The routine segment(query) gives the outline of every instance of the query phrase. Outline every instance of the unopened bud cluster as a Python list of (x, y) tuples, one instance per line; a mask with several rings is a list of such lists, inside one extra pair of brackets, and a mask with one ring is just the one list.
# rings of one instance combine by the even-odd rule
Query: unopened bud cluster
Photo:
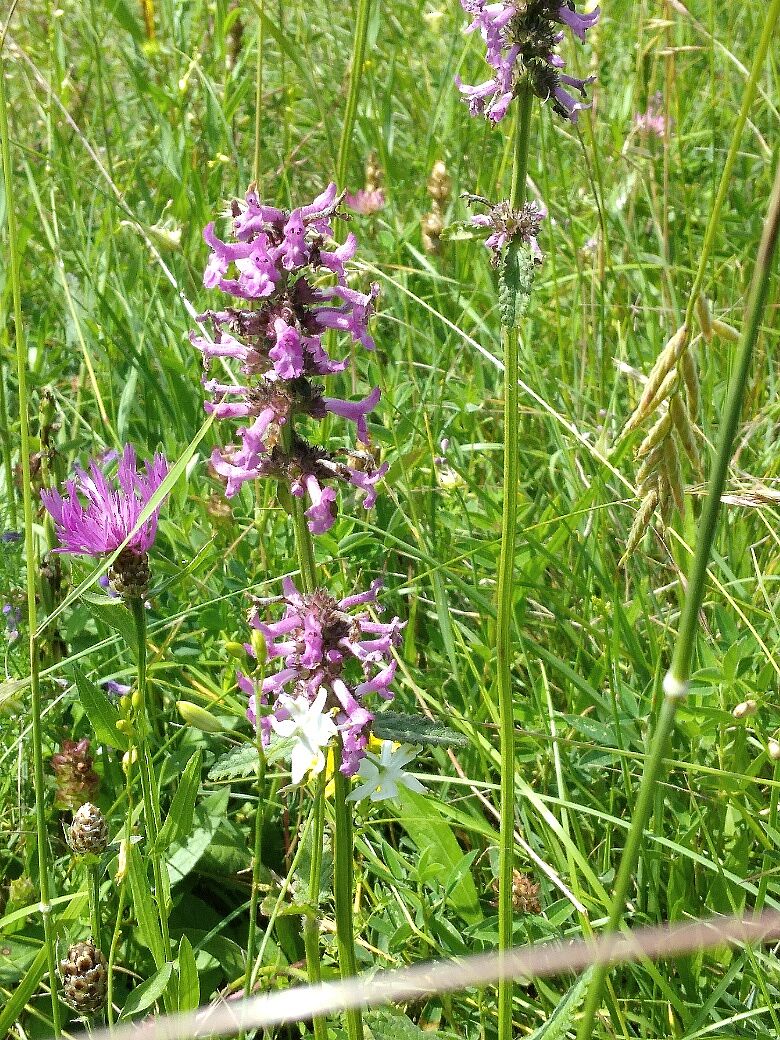
[(107, 822), (101, 810), (91, 803), (85, 803), (76, 811), (68, 832), (68, 841), (74, 852), (79, 855), (86, 855), (99, 856), (107, 849), (109, 836)]
[(105, 1006), (108, 980), (107, 963), (103, 954), (91, 939), (71, 945), (66, 957), (60, 961), (59, 969), (62, 986), (61, 995), (64, 1002), (73, 1010), (82, 1015), (89, 1015), (99, 1011)]

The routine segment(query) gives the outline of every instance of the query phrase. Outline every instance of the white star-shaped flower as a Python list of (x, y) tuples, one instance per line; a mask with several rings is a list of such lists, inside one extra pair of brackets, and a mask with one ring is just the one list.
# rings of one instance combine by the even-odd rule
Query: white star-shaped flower
[(397, 797), (399, 785), (418, 793), (425, 792), (425, 787), (414, 777), (402, 768), (409, 764), (420, 751), (420, 747), (406, 744), (396, 747), (392, 741), (386, 739), (382, 744), (379, 756), (369, 753), (362, 760), (357, 774), (364, 782), (356, 787), (348, 796), (348, 801), (358, 801), (368, 797), (374, 802)]
[(285, 694), (279, 696), (277, 703), (288, 712), (290, 718), (280, 721), (271, 715), (271, 726), (278, 735), (284, 738), (292, 738), (296, 741), (291, 753), (291, 778), (293, 784), (298, 784), (307, 775), (315, 776), (324, 768), (326, 760), (323, 750), (338, 730), (329, 714), (323, 714), (327, 691), (322, 687), (313, 703), (304, 695), (296, 697)]

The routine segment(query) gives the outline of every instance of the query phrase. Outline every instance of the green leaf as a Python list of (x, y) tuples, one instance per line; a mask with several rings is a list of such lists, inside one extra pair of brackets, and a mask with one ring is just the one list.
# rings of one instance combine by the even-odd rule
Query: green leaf
[(133, 908), (138, 922), (140, 938), (151, 952), (158, 969), (162, 969), (166, 962), (164, 947), (158, 916), (149, 884), (147, 873), (138, 851), (132, 843), (128, 848), (128, 871), (133, 897)]
[(526, 1040), (562, 1040), (573, 1027), (573, 1021), (585, 996), (593, 971), (592, 967), (587, 969), (568, 991), (544, 1024), (530, 1035)]
[(159, 833), (156, 848), (157, 853), (163, 853), (174, 840), (181, 842), (188, 836), (192, 828), (195, 802), (200, 784), (200, 773), (202, 754), (198, 748), (188, 761), (178, 785), (167, 816)]
[(121, 599), (89, 592), (85, 592), (82, 598), (88, 604), (90, 612), (94, 618), (115, 631), (122, 637), (137, 660), (137, 635), (133, 618), (129, 611)]
[(509, 328), (515, 327), (527, 308), (531, 293), (534, 270), (534, 263), (529, 246), (514, 247), (510, 245), (499, 267), (499, 302), (502, 324)]
[(193, 869), (212, 841), (226, 813), (230, 792), (226, 789), (211, 796), (198, 805), (194, 812), (195, 826), (193, 831), (183, 843), (174, 843), (167, 856), (167, 866), (171, 885), (178, 883)]
[[(247, 743), (228, 752), (217, 760), (208, 773), (208, 780), (227, 780), (246, 779), (255, 777), (257, 770), (258, 760), (257, 749), (255, 743)], [(267, 765), (289, 756), (295, 741), (288, 738), (277, 738), (272, 736), (269, 746), (265, 750)]]
[(173, 971), (173, 962), (167, 961), (157, 972), (131, 992), (127, 999), (119, 1017), (125, 1019), (148, 1008), (158, 1000), (166, 990)]
[[(442, 876), (445, 880), (459, 868), (465, 854), (460, 847), (452, 831), (432, 799), (400, 787), (399, 796), (402, 811), (398, 818), (401, 825), (421, 852), (427, 849), (435, 861), (441, 865)], [(483, 915), (479, 903), (477, 890), (470, 870), (467, 870), (449, 894), (449, 902), (457, 908), (463, 918), (470, 923), (481, 921)]]
[(183, 935), (180, 940), (177, 963), (179, 980), (178, 1011), (184, 1012), (196, 1009), (200, 1002), (200, 987), (198, 971), (192, 946), (187, 936)]
[(410, 715), (387, 711), (376, 715), (372, 728), (375, 736), (399, 743), (419, 744), (443, 747), (468, 747), (470, 743), (467, 737), (445, 726), (439, 722), (420, 715)]
[(74, 665), (73, 668), (80, 701), (91, 723), (97, 740), (125, 752), (129, 747), (128, 737), (115, 727), (121, 716), (109, 700), (106, 694), (85, 675), (78, 666)]
[(220, 757), (210, 769), (207, 775), (209, 780), (230, 780), (250, 778), (255, 776), (257, 771), (258, 755), (256, 745), (248, 743), (232, 749), (224, 755)]

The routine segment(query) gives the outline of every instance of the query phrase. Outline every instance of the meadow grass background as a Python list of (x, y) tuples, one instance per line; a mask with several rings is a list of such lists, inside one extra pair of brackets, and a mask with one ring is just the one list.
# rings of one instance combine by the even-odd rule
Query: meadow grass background
[[(624, 570), (617, 568), (636, 509), (631, 452), (605, 460), (662, 345), (680, 323), (714, 193), (765, 13), (764, 4), (607, 2), (599, 27), (570, 59), (597, 74), (594, 106), (576, 128), (535, 107), (529, 175), (550, 213), (539, 241), (546, 256), (522, 334), (522, 457), (515, 608), (518, 866), (540, 884), (541, 913), (517, 915), (516, 942), (581, 936), (604, 920), (675, 631), (706, 465), (725, 393), (734, 347), (720, 340), (700, 347), (703, 471), (687, 470), (686, 512), (663, 537), (652, 531)], [(357, 810), (355, 841), (360, 966), (391, 966), (494, 947), (498, 760), (492, 638), (501, 499), (500, 337), (493, 271), (479, 242), (446, 241), (437, 256), (424, 251), (419, 221), (431, 207), (425, 184), (435, 160), (444, 160), (454, 183), (446, 219), (463, 219), (462, 190), (500, 198), (509, 179), (505, 135), (469, 117), (451, 81), (481, 79), (482, 61), (457, 3), (374, 0), (349, 178), (354, 191), (373, 151), (384, 174), (385, 209), (354, 221), (366, 274), (383, 286), (375, 356), (361, 355), (355, 393), (383, 387), (371, 430), (391, 468), (375, 512), (345, 516), (315, 543), (318, 561), (335, 593), (383, 576), (388, 610), (407, 618), (395, 706), (430, 713), (468, 737), (465, 749), (425, 751), (417, 767), (431, 794)], [(52, 434), (51, 479), (62, 480), (76, 461), (126, 442), (177, 459), (203, 423), (200, 356), (186, 338), (194, 322), (136, 229), (149, 233), (184, 294), (199, 311), (215, 301), (200, 282), (207, 252), (200, 230), (250, 182), (255, 144), (255, 64), (259, 9), (248, 3), (156, 0), (153, 41), (133, 0), (100, 0), (34, 5), (21, 0), (4, 47), (13, 151), (14, 199), (22, 236), (22, 303), (29, 358), (33, 433), (47, 393), (59, 428)], [(777, 475), (777, 277), (754, 365), (729, 491), (765, 493), (726, 507), (710, 575), (692, 692), (681, 709), (667, 779), (659, 789), (627, 916), (635, 924), (780, 905), (778, 797), (780, 770), (766, 752), (780, 726), (777, 594), (778, 525), (770, 494)], [(165, 508), (154, 556), (151, 677), (165, 704), (166, 727), (155, 759), (169, 793), (196, 745), (206, 754), (191, 854), (180, 848), (172, 933), (186, 933), (197, 953), (202, 1000), (227, 991), (244, 972), (254, 790), (252, 781), (208, 777), (228, 742), (182, 726), (174, 702), (194, 700), (245, 730), (227, 643), (246, 639), (247, 591), (264, 593), (296, 565), (288, 524), (269, 487), (243, 491), (229, 510), (204, 464), (217, 435), (209, 432)], [(260, 196), (286, 206), (308, 201), (334, 174), (353, 28), (351, 4), (265, 2)], [(599, 1028), (603, 1037), (766, 1037), (780, 1031), (778, 962), (770, 951), (745, 949), (616, 970)], [(17, 993), (42, 935), (23, 879), (36, 877), (26, 686), (25, 638), (6, 643), (0, 721), (0, 994)], [(763, 221), (780, 121), (777, 50), (769, 58), (745, 135), (704, 285), (716, 315), (738, 327)], [(129, 676), (133, 665), (118, 636), (81, 602), (65, 611), (45, 642), (45, 751), (91, 732), (71, 684), (73, 658), (97, 681)], [(377, 1036), (416, 1036), (419, 1027), (471, 1040), (495, 1035), (495, 995), (487, 990), (428, 1002), (371, 1018)], [(289, 867), (288, 847), (308, 809), (306, 789), (274, 797), (265, 828), (264, 875), (271, 903)], [(282, 986), (301, 977), (302, 944), (294, 890), (267, 943), (263, 986)], [(0, 330), (8, 421), (4, 436), (5, 479), (18, 461), (18, 396), (12, 363), (11, 278), (0, 266)], [(516, 987), (516, 1035), (542, 1029), (574, 979)], [(668, 143), (632, 132), (632, 119), (656, 90), (665, 91), (673, 123)], [(53, 807), (49, 829), (64, 914), (84, 882), (73, 866)], [(111, 750), (96, 755), (103, 808), (121, 822), (119, 767)], [(22, 548), (4, 544), (0, 575), (3, 602), (17, 602), (23, 585)], [(48, 1033), (49, 1002), (34, 994), (14, 1029), (18, 1037)], [(142, 979), (150, 973), (150, 954), (127, 927), (119, 960)], [(326, 966), (335, 971), (332, 918), (325, 884), (322, 914)], [(18, 492), (4, 481), (2, 524), (11, 530)], [(62, 596), (88, 571), (65, 558)], [(83, 937), (89, 919), (63, 921), (63, 940)], [(731, 711), (749, 698), (757, 713), (737, 721)], [(106, 871), (105, 905), (116, 899)]]

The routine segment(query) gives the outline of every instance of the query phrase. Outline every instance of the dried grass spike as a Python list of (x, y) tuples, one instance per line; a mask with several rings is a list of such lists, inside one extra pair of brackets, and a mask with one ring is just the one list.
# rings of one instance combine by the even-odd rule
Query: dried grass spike
[(668, 436), (664, 442), (663, 473), (665, 480), (669, 487), (675, 504), (679, 512), (683, 514), (685, 505), (684, 494), (684, 489), (678, 449), (674, 436)]
[(638, 488), (638, 492), (639, 498), (651, 487), (655, 486), (657, 478), (658, 471), (661, 465), (663, 456), (663, 443), (661, 443), (645, 456), (636, 474), (635, 481)]
[(700, 407), (700, 386), (696, 362), (690, 349), (681, 356), (680, 366), (688, 397), (688, 411), (693, 422), (698, 418)]
[(713, 326), (711, 313), (708, 301), (706, 297), (703, 293), (699, 293), (695, 305), (695, 312), (703, 335), (706, 342), (711, 343), (713, 336)]
[(647, 454), (654, 448), (663, 442), (671, 428), (672, 418), (667, 410), (655, 423), (637, 450), (636, 454), (637, 458), (641, 458)]
[(669, 400), (669, 410), (675, 429), (683, 448), (691, 462), (697, 471), (701, 468), (697, 445), (688, 410), (679, 393), (675, 393)]
[(627, 561), (636, 549), (649, 526), (659, 501), (659, 494), (657, 489), (653, 488), (647, 494), (642, 501), (629, 533), (625, 550), (619, 562), (619, 567), (624, 567)]
[(728, 324), (717, 319), (713, 319), (712, 324), (714, 332), (720, 337), (728, 341), (734, 342), (738, 342), (740, 337), (738, 330)]

